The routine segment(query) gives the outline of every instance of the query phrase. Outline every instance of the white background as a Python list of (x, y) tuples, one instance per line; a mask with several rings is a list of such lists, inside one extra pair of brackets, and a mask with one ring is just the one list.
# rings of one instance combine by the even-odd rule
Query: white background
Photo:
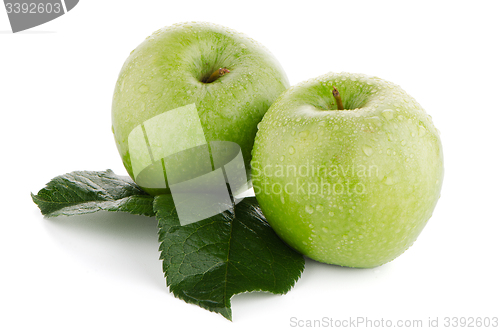
[[(82, 1), (69, 13), (53, 21), (18, 34), (12, 34), (4, 7), (0, 7), (1, 214), (0, 229), (0, 330), (162, 330), (291, 329), (290, 318), (306, 320), (327, 317), (336, 320), (364, 317), (374, 320), (405, 320), (439, 318), (441, 327), (445, 317), (500, 317), (499, 288), (499, 148), (500, 40), (499, 2), (495, 1), (302, 1), (226, 1)], [(305, 271), (295, 287), (285, 296), (257, 293), (236, 295), (232, 300), (233, 322), (175, 298), (165, 286), (159, 258), (155, 219), (119, 213), (100, 213), (82, 217), (44, 219), (29, 195), (40, 190), (52, 177), (75, 170), (113, 170), (119, 174), (126, 174), (114, 144), (110, 115), (112, 94), (120, 68), (131, 50), (157, 29), (180, 21), (210, 21), (241, 31), (266, 45), (282, 64), (292, 85), (328, 72), (348, 71), (375, 75), (398, 84), (421, 103), (440, 129), (445, 159), (445, 176), (442, 196), (429, 223), (413, 246), (397, 259), (379, 268), (366, 270), (342, 268), (307, 260)]]

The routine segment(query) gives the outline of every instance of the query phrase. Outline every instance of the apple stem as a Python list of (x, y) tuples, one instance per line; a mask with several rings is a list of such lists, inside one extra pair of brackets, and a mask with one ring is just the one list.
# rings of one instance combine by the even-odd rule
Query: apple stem
[(213, 72), (209, 78), (207, 79), (205, 83), (210, 83), (214, 81), (218, 78), (230, 72), (228, 69), (224, 67), (225, 68), (220, 68)]
[(344, 110), (344, 109), (340, 95), (336, 87), (333, 87), (333, 89), (332, 93), (335, 100), (337, 104), (337, 109), (340, 110)]

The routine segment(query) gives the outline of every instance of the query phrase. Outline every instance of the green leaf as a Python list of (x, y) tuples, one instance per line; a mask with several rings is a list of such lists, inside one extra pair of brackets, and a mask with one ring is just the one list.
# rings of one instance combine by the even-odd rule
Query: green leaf
[(159, 236), (161, 256), (167, 284), (175, 296), (209, 310), (219, 313), (231, 321), (230, 297), (238, 293), (256, 291), (264, 291), (280, 294), (286, 293), (295, 284), (304, 268), (304, 258), (281, 241), (266, 221), (255, 198), (247, 198), (236, 205), (234, 209), (195, 223), (182, 226), (181, 227), (171, 195), (155, 196), (154, 207), (159, 224)]
[(153, 197), (141, 190), (130, 178), (117, 175), (110, 170), (104, 171), (77, 171), (65, 174), (54, 178), (42, 189), (36, 195), (31, 194), (33, 200), (39, 207), (43, 215), (50, 217), (54, 217), (62, 215), (69, 216), (96, 212), (101, 210), (114, 211), (121, 211), (139, 215), (154, 216), (153, 203)]

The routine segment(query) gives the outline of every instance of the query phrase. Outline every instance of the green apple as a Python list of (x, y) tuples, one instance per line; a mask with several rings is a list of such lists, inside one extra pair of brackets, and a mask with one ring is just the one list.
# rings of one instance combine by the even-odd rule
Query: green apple
[(427, 114), (418, 103), (398, 86), (377, 77), (345, 73), (335, 74), (331, 73), (294, 86), (282, 94), (267, 112), (259, 126), (252, 154), (252, 179), (257, 199), (267, 220), (280, 237), (296, 250), (317, 261), (344, 266), (363, 268), (377, 267), (396, 258), (412, 245), (430, 218), (439, 197), (444, 174), (442, 148), (438, 132)]
[[(233, 30), (209, 23), (198, 22), (176, 24), (156, 31), (136, 48), (125, 61), (116, 83), (112, 106), (112, 127), (116, 143), (124, 165), (131, 177), (136, 180), (130, 155), (129, 136), (134, 129), (139, 128), (148, 120), (173, 110), (180, 114), (188, 114), (188, 120), (173, 113), (162, 122), (171, 125), (158, 128), (168, 139), (164, 142), (165, 148), (198, 145), (202, 142), (221, 141), (234, 142), (240, 146), (246, 169), (250, 169), (251, 152), (258, 124), (267, 110), (278, 96), (289, 87), (287, 76), (275, 57), (262, 45), (250, 38)], [(147, 150), (136, 152), (135, 159), (136, 163), (146, 164), (151, 161)], [(186, 130), (187, 120), (201, 123), (201, 130)], [(168, 192), (168, 183), (166, 189), (142, 188), (152, 195)], [(186, 107), (196, 112), (179, 112)], [(172, 125), (177, 125), (177, 129), (172, 130)]]

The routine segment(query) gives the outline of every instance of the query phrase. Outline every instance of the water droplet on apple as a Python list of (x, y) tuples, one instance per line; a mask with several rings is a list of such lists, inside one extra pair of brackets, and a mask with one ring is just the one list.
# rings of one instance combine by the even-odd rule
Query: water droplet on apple
[(305, 138), (309, 135), (309, 131), (307, 130), (300, 132), (299, 135), (300, 138)]
[(314, 212), (314, 208), (310, 205), (306, 205), (305, 207), (305, 211), (310, 214), (312, 214)]
[(284, 196), (281, 196), (280, 199), (281, 203), (284, 204), (285, 202)]
[(388, 177), (384, 180), (385, 185), (386, 184), (387, 185), (391, 185), (395, 184), (395, 181), (393, 177), (390, 176)]
[(426, 133), (426, 129), (422, 126), (419, 125), (418, 130), (418, 135), (419, 137), (423, 137)]
[(372, 116), (374, 117), (370, 117), (366, 119), (368, 122), (372, 123), (377, 126), (379, 127), (383, 124), (382, 123), (379, 117), (377, 116)]
[(406, 141), (404, 140), (402, 140), (401, 143), (402, 146), (405, 146), (406, 145)]
[(329, 216), (333, 217), (334, 216), (334, 212), (330, 211), (329, 214)]
[(289, 154), (291, 154), (291, 155), (295, 153), (295, 148), (292, 146), (290, 146), (288, 152), (289, 150)]
[(364, 155), (371, 156), (373, 152), (373, 151), (372, 147), (368, 146), (369, 145), (364, 145), (362, 148), (364, 153), (366, 154)]
[(283, 162), (285, 158), (284, 155), (281, 155), (279, 159), (282, 163)]
[(322, 226), (322, 230), (324, 233), (328, 233), (329, 230), (327, 229), (329, 228), (323, 227)]
[(321, 212), (325, 209), (324, 208), (322, 204), (319, 204), (316, 206), (316, 210), (320, 212)]
[(140, 93), (145, 93), (149, 91), (149, 87), (146, 85), (141, 85), (139, 88)]
[(382, 110), (382, 115), (388, 120), (389, 120), (393, 119), (394, 115), (393, 114), (393, 110), (391, 109), (387, 109), (383, 111)]

